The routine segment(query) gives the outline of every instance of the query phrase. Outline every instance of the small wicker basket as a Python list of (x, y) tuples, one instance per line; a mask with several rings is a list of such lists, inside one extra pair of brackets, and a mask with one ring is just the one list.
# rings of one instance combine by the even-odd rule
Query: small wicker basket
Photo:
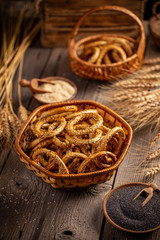
[[(85, 100), (72, 100), (70, 101), (60, 102), (41, 106), (35, 109), (23, 126), (18, 135), (15, 142), (15, 146), (20, 158), (20, 160), (26, 164), (27, 168), (34, 172), (38, 177), (42, 178), (42, 180), (48, 183), (55, 188), (65, 188), (69, 189), (86, 187), (104, 182), (110, 179), (124, 158), (127, 152), (131, 142), (132, 138), (132, 129), (127, 122), (109, 108), (103, 105), (93, 101)], [(73, 174), (60, 174), (49, 171), (42, 167), (37, 164), (26, 155), (21, 146), (21, 142), (25, 131), (27, 127), (35, 116), (43, 111), (51, 110), (50, 109), (64, 106), (68, 106), (70, 105), (76, 105), (79, 110), (90, 109), (97, 109), (98, 113), (102, 115), (105, 121), (113, 126), (118, 126), (122, 127), (126, 134), (126, 138), (124, 143), (123, 148), (116, 162), (112, 167), (94, 172), (87, 173)]]
[[(117, 6), (101, 6), (96, 8), (92, 9), (83, 15), (79, 20), (75, 26), (71, 35), (68, 45), (68, 53), (70, 66), (73, 71), (74, 72), (81, 77), (96, 80), (106, 81), (110, 80), (121, 79), (128, 76), (132, 73), (139, 69), (142, 63), (144, 53), (145, 45), (145, 36), (144, 29), (142, 23), (138, 17), (133, 13), (127, 9)], [(76, 43), (75, 39), (79, 30), (80, 26), (86, 17), (98, 11), (104, 11), (102, 10), (109, 11), (114, 11), (126, 14), (138, 25), (139, 31), (139, 35), (137, 39), (132, 38), (127, 36), (115, 34), (104, 34), (94, 35), (80, 39)], [(119, 37), (127, 39), (137, 45), (135, 53), (124, 61), (122, 61), (110, 64), (104, 64), (98, 65), (89, 63), (81, 59), (80, 58), (77, 53), (80, 46), (91, 41), (102, 40), (100, 39), (105, 36), (114, 37)]]
[(160, 50), (160, 12), (158, 15), (157, 11), (157, 7), (160, 6), (160, 1), (156, 2), (153, 6), (152, 11), (152, 15), (154, 15), (150, 18), (149, 23), (149, 28), (153, 38), (154, 42), (158, 49), (159, 48)]

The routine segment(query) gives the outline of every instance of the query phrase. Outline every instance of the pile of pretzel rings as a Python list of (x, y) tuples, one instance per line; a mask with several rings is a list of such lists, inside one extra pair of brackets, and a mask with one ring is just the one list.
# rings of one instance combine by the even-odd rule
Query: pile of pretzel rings
[(35, 117), (32, 120), (26, 129), (23, 136), (21, 144), (23, 150), (35, 163), (49, 171), (61, 174), (76, 174), (93, 172), (111, 167), (116, 163), (117, 159), (121, 152), (125, 138), (125, 134), (123, 128), (119, 127), (109, 127), (103, 118), (96, 109), (79, 110), (77, 106), (73, 105), (50, 109), (40, 113)]
[(100, 40), (92, 41), (81, 46), (78, 52), (79, 57), (83, 60), (89, 63), (94, 64), (100, 65), (103, 64), (110, 64), (122, 61), (124, 61), (134, 53), (134, 43), (124, 38), (118, 37), (109, 37), (105, 36), (107, 37), (102, 37)]

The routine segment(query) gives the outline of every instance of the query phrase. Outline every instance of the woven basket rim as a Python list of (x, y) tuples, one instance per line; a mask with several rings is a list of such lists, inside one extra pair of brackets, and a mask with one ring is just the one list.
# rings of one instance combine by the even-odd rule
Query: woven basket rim
[[(25, 161), (27, 161), (29, 165), (35, 167), (38, 171), (42, 172), (49, 177), (52, 177), (56, 179), (79, 179), (86, 178), (89, 176), (91, 177), (103, 175), (103, 174), (116, 170), (120, 164), (123, 160), (126, 154), (131, 143), (133, 133), (132, 130), (131, 126), (120, 116), (112, 110), (106, 106), (95, 101), (89, 100), (69, 100), (71, 101), (66, 101), (54, 103), (43, 105), (35, 109), (28, 118), (27, 120), (23, 125), (16, 138), (15, 143), (15, 147), (19, 155), (25, 159)], [(20, 145), (20, 141), (23, 134), (28, 125), (35, 116), (40, 112), (46, 110), (48, 110), (55, 107), (55, 108), (70, 105), (92, 105), (103, 110), (108, 113), (114, 117), (127, 129), (128, 133), (128, 138), (124, 148), (119, 158), (115, 164), (112, 167), (94, 172), (87, 173), (71, 174), (65, 174), (53, 173), (40, 166), (34, 162), (25, 154)]]

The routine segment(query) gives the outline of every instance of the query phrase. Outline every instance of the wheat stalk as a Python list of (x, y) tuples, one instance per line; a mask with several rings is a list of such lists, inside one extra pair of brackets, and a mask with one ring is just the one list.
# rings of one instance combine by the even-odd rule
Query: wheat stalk
[(157, 63), (160, 63), (160, 57), (156, 57), (158, 58), (150, 58), (152, 59), (148, 58), (150, 59), (146, 59), (143, 61), (143, 65), (153, 65)]
[(23, 123), (27, 120), (28, 116), (28, 112), (26, 108), (22, 105), (20, 105), (18, 110), (18, 114), (21, 121), (21, 123)]
[(23, 62), (23, 58), (22, 58), (19, 69), (18, 84), (18, 93), (19, 105), (18, 114), (20, 118), (21, 123), (23, 123), (27, 120), (28, 116), (28, 112), (26, 108), (22, 105), (21, 94), (20, 79), (21, 81), (22, 76)]
[[(160, 127), (160, 74), (158, 71), (160, 70), (159, 59), (147, 60), (145, 64), (143, 64), (141, 69), (135, 74), (131, 77), (127, 79), (113, 83), (112, 85), (107, 87), (103, 85), (100, 87), (102, 91), (106, 92), (105, 96), (108, 103), (111, 107), (114, 110), (127, 120), (134, 129), (135, 130), (139, 129), (145, 126), (154, 126), (158, 131)], [(156, 65), (152, 64), (156, 63)]]
[(150, 67), (146, 66), (143, 67), (142, 65), (142, 68), (138, 71), (138, 75), (140, 72), (140, 74), (144, 73), (145, 74), (150, 73), (156, 71), (160, 71), (160, 65), (158, 64)]
[(153, 147), (160, 139), (160, 131), (153, 139), (151, 143), (151, 147)]
[[(140, 73), (137, 77), (137, 79), (148, 80), (149, 80), (153, 79), (151, 80), (156, 79), (160, 79), (160, 73), (159, 72), (157, 73), (150, 73), (143, 75), (145, 74), (141, 74), (140, 76)], [(136, 77), (135, 78), (136, 80)]]
[[(10, 21), (8, 21), (9, 17), (7, 12), (3, 17), (2, 28), (3, 33), (0, 62), (0, 110), (0, 148), (8, 146), (12, 143), (18, 132), (21, 126), (20, 120), (15, 113), (13, 109), (12, 102), (13, 102), (12, 97), (12, 85), (14, 76), (17, 69), (25, 52), (29, 46), (31, 42), (39, 30), (40, 28), (40, 23), (36, 24), (33, 28), (33, 17), (29, 24), (25, 28), (23, 34), (21, 31), (23, 23), (27, 13), (27, 7), (25, 6), (20, 12), (19, 17), (16, 16), (13, 10), (9, 10), (9, 12), (11, 19)], [(14, 16), (14, 22), (13, 20)]]
[(157, 174), (158, 174), (159, 171), (160, 173), (160, 164), (157, 165), (157, 166), (150, 169), (146, 172), (145, 177), (150, 178), (154, 179), (152, 178)]
[(147, 159), (148, 160), (152, 160), (160, 156), (160, 149), (157, 150), (152, 152), (148, 154)]

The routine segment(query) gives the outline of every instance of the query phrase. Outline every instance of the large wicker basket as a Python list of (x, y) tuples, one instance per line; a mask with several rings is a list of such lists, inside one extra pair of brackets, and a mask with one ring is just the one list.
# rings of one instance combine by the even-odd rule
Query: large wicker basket
[[(74, 72), (81, 77), (97, 80), (105, 81), (110, 80), (121, 79), (129, 75), (139, 69), (142, 63), (144, 53), (145, 45), (145, 36), (144, 29), (142, 23), (138, 17), (133, 13), (127, 9), (117, 6), (102, 6), (92, 9), (83, 15), (79, 20), (75, 26), (71, 35), (68, 46), (68, 53), (70, 66), (73, 71)], [(80, 39), (82, 40), (75, 41), (81, 24), (86, 18), (88, 16), (98, 11), (114, 11), (126, 14), (128, 17), (132, 18), (134, 22), (135, 22), (139, 29), (139, 33), (137, 39), (132, 38), (124, 35), (112, 34), (102, 34), (94, 35), (87, 37)], [(79, 48), (86, 43), (93, 41), (100, 40), (103, 36), (119, 37), (127, 39), (137, 45), (135, 53), (124, 61), (122, 61), (110, 64), (102, 64), (100, 65), (88, 63), (80, 58), (77, 53)]]
[[(35, 109), (23, 126), (18, 135), (15, 142), (15, 146), (20, 158), (20, 160), (26, 164), (27, 168), (34, 172), (37, 176), (42, 178), (42, 180), (50, 184), (55, 188), (77, 188), (86, 187), (104, 182), (110, 179), (115, 172), (119, 165), (120, 165), (126, 154), (130, 145), (132, 138), (132, 130), (128, 123), (124, 120), (118, 115), (110, 109), (103, 105), (93, 101), (81, 100), (72, 100), (70, 101), (62, 102), (51, 104), (41, 106)], [(26, 155), (21, 146), (21, 142), (25, 131), (27, 127), (35, 116), (43, 111), (51, 110), (49, 109), (70, 105), (76, 105), (79, 110), (86, 109), (97, 109), (99, 113), (103, 116), (104, 120), (113, 126), (118, 126), (122, 127), (126, 134), (126, 138), (124, 143), (123, 148), (116, 162), (112, 167), (94, 172), (77, 174), (61, 174), (53, 173), (38, 165)]]

